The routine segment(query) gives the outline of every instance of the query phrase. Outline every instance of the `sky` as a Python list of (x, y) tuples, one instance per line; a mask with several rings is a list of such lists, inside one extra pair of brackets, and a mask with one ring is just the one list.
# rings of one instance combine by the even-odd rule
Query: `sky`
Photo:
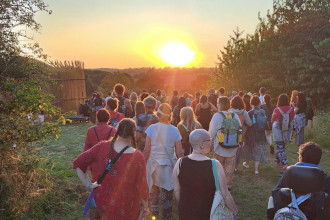
[[(53, 12), (51, 15), (41, 12), (37, 14), (36, 19), (42, 26), (40, 33), (30, 33), (35, 41), (39, 43), (51, 60), (79, 60), (85, 62), (85, 68), (128, 68), (173, 66), (160, 55), (161, 51), (168, 48), (167, 44), (180, 42), (194, 53), (193, 60), (184, 66), (191, 67), (214, 67), (217, 60), (217, 56), (226, 44), (233, 30), (239, 27), (246, 34), (253, 34), (258, 22), (258, 11), (262, 17), (266, 16), (267, 11), (272, 9), (272, 0), (145, 0), (126, 0), (122, 1), (106, 0), (44, 0)], [(174, 51), (178, 57), (185, 55), (180, 51)]]

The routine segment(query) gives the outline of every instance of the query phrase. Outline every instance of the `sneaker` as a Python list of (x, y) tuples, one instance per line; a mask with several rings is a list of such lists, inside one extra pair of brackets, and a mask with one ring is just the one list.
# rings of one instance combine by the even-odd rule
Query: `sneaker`
[(258, 169), (257, 171), (256, 169), (254, 173), (256, 174), (254, 175), (256, 175), (260, 174), (259, 173)]
[(271, 144), (270, 146), (270, 153), (273, 154), (274, 154), (274, 148)]
[(249, 165), (245, 162), (243, 162), (243, 167), (248, 168), (249, 168)]

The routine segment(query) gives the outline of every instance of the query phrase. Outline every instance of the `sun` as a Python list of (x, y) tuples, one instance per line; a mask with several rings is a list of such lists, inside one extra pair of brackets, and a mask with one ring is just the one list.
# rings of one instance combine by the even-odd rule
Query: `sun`
[(178, 67), (187, 65), (193, 62), (195, 58), (195, 52), (182, 42), (172, 42), (164, 45), (160, 50), (160, 55), (163, 60), (167, 63), (172, 66), (176, 66)]

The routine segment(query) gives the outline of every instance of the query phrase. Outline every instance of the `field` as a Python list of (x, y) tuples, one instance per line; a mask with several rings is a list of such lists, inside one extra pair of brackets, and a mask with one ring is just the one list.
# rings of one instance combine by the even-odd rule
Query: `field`
[[(76, 156), (80, 154), (83, 148), (87, 129), (92, 124), (68, 124), (62, 127), (63, 131), (58, 140), (50, 139), (44, 142), (35, 144), (42, 149), (38, 152), (44, 159), (40, 166), (49, 171), (54, 180), (51, 192), (46, 194), (37, 201), (38, 205), (28, 212), (27, 216), (33, 219), (40, 219), (41, 217), (45, 219), (82, 219), (86, 218), (82, 214), (83, 206), (88, 195), (87, 191), (81, 183), (72, 167), (72, 163)], [(260, 171), (260, 175), (255, 176), (253, 168), (245, 169), (240, 165), (239, 170), (234, 177), (232, 194), (240, 212), (240, 219), (250, 219), (257, 220), (266, 218), (266, 211), (268, 199), (270, 192), (277, 182), (280, 176), (279, 168), (273, 164), (273, 157), (270, 153), (268, 159), (268, 164), (261, 164)], [(309, 125), (305, 131), (305, 141), (309, 140), (319, 143), (323, 149), (323, 153), (321, 165), (329, 174), (330, 170), (330, 139), (329, 135), (330, 127), (330, 117), (328, 113), (319, 114), (315, 119), (313, 129)], [(297, 152), (298, 148), (293, 144), (287, 146), (287, 152), (289, 164), (294, 164), (298, 158)], [(173, 215), (173, 219), (177, 219), (177, 210), (174, 206)]]

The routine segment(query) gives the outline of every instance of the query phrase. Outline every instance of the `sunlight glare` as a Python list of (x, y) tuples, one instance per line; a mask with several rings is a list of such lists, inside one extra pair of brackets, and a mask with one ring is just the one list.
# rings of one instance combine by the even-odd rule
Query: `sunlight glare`
[(169, 64), (173, 66), (184, 66), (190, 64), (195, 58), (195, 52), (183, 43), (181, 42), (172, 42), (165, 45), (161, 48), (160, 53), (161, 58)]

